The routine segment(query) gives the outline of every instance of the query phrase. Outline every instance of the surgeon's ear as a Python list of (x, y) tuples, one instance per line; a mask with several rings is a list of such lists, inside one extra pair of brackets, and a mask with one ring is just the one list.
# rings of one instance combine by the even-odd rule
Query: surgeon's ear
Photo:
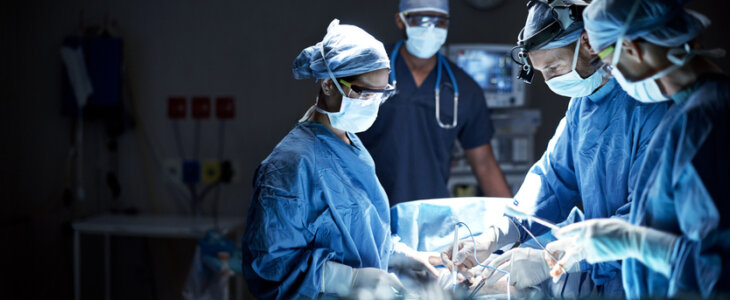
[(333, 91), (334, 87), (333, 81), (329, 78), (321, 80), (321, 88), (323, 92), (326, 96), (331, 96)]
[(401, 31), (405, 29), (405, 25), (402, 20), (400, 16), (400, 13), (396, 13), (395, 16), (395, 21), (396, 25)]
[(580, 38), (581, 43), (581, 47), (585, 52), (593, 55), (597, 55), (597, 53), (591, 46), (589, 42), (588, 36), (586, 32), (584, 31), (583, 31), (579, 38)]
[(624, 39), (622, 46), (622, 51), (623, 51), (622, 55), (627, 59), (632, 61), (640, 65), (644, 60), (643, 53), (644, 52), (640, 45), (637, 41), (629, 41)]

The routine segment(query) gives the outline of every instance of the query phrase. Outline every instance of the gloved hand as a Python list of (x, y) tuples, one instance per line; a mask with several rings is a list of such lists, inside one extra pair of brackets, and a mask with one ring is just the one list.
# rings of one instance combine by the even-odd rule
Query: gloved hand
[(628, 258), (635, 258), (656, 271), (669, 276), (670, 269), (669, 260), (677, 237), (671, 234), (646, 227), (632, 225), (620, 219), (610, 218), (606, 219), (594, 219), (572, 224), (562, 228), (554, 233), (558, 240), (547, 245), (546, 249), (552, 253), (560, 260), (556, 263), (548, 256), (544, 257), (552, 268), (550, 275), (557, 278), (563, 273), (563, 269), (572, 269), (583, 259), (592, 264), (605, 261), (622, 260)]
[[(550, 243), (545, 246), (544, 258), (546, 262), (551, 269), (549, 274), (552, 278), (554, 282), (558, 282), (563, 273), (573, 273), (580, 272), (580, 262), (585, 259), (585, 251), (580, 251), (576, 245), (575, 246), (576, 240), (569, 238), (559, 239)], [(559, 260), (559, 264), (555, 259)]]
[(361, 289), (372, 290), (376, 291), (376, 295), (380, 294), (383, 297), (382, 293), (378, 293), (378, 291), (384, 291), (387, 293), (391, 292), (395, 294), (405, 294), (405, 289), (396, 276), (378, 268), (353, 268), (352, 286), (353, 290)]
[(362, 290), (368, 290), (375, 293), (380, 298), (391, 298), (404, 294), (405, 289), (396, 276), (388, 273), (387, 271), (376, 268), (353, 268), (346, 265), (331, 261), (327, 261), (322, 271), (322, 293), (335, 293), (341, 296), (349, 296), (353, 291)]
[(519, 231), (509, 218), (503, 217), (496, 225), (489, 228), (479, 236), (474, 238), (475, 244), (471, 238), (462, 239), (458, 244), (457, 252), (452, 258), (452, 247), (450, 246), (443, 251), (441, 257), (444, 263), (450, 270), (454, 264), (459, 272), (475, 267), (477, 263), (474, 259), (474, 250), (476, 249), (476, 255), (479, 262), (483, 262), (491, 253), (508, 244), (516, 242), (519, 238)]
[[(501, 255), (490, 262), (489, 266), (508, 272), (509, 272), (509, 285), (514, 286), (518, 289), (522, 289), (539, 284), (551, 277), (549, 274), (550, 269), (544, 258), (544, 251), (530, 248), (514, 248)], [(490, 268), (485, 270), (484, 276), (487, 280), (487, 287), (492, 286), (506, 274)]]
[(389, 265), (388, 264), (389, 269), (394, 269), (398, 271), (400, 275), (406, 274), (412, 278), (422, 280), (438, 278), (438, 272), (433, 265), (433, 263), (440, 264), (440, 259), (426, 252), (419, 252), (409, 247), (403, 243), (399, 242), (395, 244), (394, 251), (390, 258)]

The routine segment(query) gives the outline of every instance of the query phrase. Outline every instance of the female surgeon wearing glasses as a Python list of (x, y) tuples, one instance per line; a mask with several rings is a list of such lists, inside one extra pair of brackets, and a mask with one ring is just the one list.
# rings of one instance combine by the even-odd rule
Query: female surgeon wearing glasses
[(247, 226), (243, 239), (243, 263), (244, 275), (254, 295), (262, 299), (312, 298), (322, 293), (348, 292), (353, 289), (383, 289), (392, 293), (403, 289), (397, 278), (385, 271), (395, 249), (399, 249), (391, 238), (388, 199), (376, 176), (372, 158), (355, 134), (369, 128), (376, 118), (379, 107), (395, 90), (388, 84), (389, 60), (382, 43), (358, 27), (350, 25), (340, 25), (338, 20), (333, 20), (323, 41), (303, 50), (293, 63), (293, 74), (296, 79), (314, 78), (320, 87), (315, 104), (260, 165), (255, 174), (254, 189), (247, 220)]

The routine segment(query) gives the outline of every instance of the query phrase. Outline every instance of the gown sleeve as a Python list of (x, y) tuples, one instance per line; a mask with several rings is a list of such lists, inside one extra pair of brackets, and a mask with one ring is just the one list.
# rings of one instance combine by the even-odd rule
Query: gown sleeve
[[(636, 152), (633, 156), (628, 176), (628, 201), (619, 207), (611, 217), (629, 221), (632, 200), (634, 196), (633, 194), (634, 186), (651, 139), (653, 137), (657, 127), (667, 109), (668, 104), (655, 104), (636, 109), (641, 123), (634, 125), (639, 134), (635, 134), (636, 138), (633, 142), (635, 146)], [(611, 261), (599, 263), (591, 265), (584, 261), (580, 263), (582, 271), (592, 267), (591, 277), (596, 284), (601, 285), (621, 273), (621, 264), (617, 261)], [(627, 96), (616, 101), (635, 101)]]
[[(566, 219), (573, 207), (579, 205), (580, 197), (573, 161), (572, 139), (574, 139), (572, 125), (569, 120), (570, 108), (569, 113), (560, 122), (554, 135), (551, 139), (545, 152), (539, 161), (532, 166), (515, 198), (515, 204), (524, 211), (529, 212), (538, 217), (557, 223)], [(546, 233), (549, 229), (541, 225), (524, 220), (523, 225), (529, 229), (536, 236)], [(530, 237), (524, 230), (520, 227), (520, 240), (524, 241)]]
[(671, 172), (662, 172), (662, 179), (671, 183), (674, 208), (681, 234), (675, 243), (670, 262), (669, 291), (672, 296), (682, 291), (697, 291), (704, 297), (709, 297), (713, 291), (727, 291), (730, 280), (730, 260), (730, 232), (728, 220), (723, 218), (730, 208), (726, 197), (730, 192), (730, 174), (727, 167), (730, 161), (727, 154), (730, 150), (728, 139), (730, 135), (730, 124), (727, 120), (729, 95), (726, 87), (715, 92), (711, 89), (705, 89), (697, 97), (704, 99), (720, 98), (725, 101), (715, 101), (713, 105), (702, 105), (695, 108), (688, 108), (688, 112), (674, 124), (672, 135), (676, 140), (666, 146), (666, 153), (676, 149), (671, 157), (674, 167)]
[(276, 171), (266, 174), (267, 178), (278, 178), (273, 180), (264, 179), (255, 184), (254, 191), (247, 219), (247, 228), (243, 237), (243, 262), (244, 274), (249, 284), (249, 288), (257, 298), (268, 299), (314, 298), (321, 290), (322, 274), (325, 263), (336, 255), (334, 249), (314, 248), (308, 246), (313, 237), (305, 221), (308, 207), (305, 192), (301, 185), (302, 179), (297, 176), (285, 176), (281, 170)]

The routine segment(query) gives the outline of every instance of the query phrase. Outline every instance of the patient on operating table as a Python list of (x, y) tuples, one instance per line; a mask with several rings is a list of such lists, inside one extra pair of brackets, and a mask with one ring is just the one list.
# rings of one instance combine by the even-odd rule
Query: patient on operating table
[[(458, 227), (458, 241), (463, 242), (490, 232), (499, 220), (503, 220), (501, 211), (506, 200), (498, 198), (460, 198), (458, 202), (451, 199), (435, 199), (415, 201), (396, 205), (391, 210), (393, 233), (399, 236), (401, 242), (418, 251), (431, 252), (437, 259), (436, 265), (440, 276), (436, 283), (419, 282), (407, 279), (399, 275), (400, 280), (407, 288), (409, 292), (423, 293), (430, 299), (434, 299), (431, 286), (438, 286), (441, 293), (453, 295), (457, 298), (466, 298), (471, 295), (488, 298), (502, 298), (507, 296), (507, 286), (512, 297), (529, 298), (542, 295), (558, 298), (577, 298), (589, 296), (597, 288), (592, 282), (590, 273), (569, 272), (553, 282), (548, 275), (539, 276), (550, 272), (545, 260), (544, 251), (540, 245), (544, 245), (555, 239), (550, 233), (536, 236), (540, 243), (531, 238), (516, 247), (511, 244), (495, 249), (498, 254), (488, 255), (478, 262), (481, 266), (471, 260), (468, 266), (461, 265), (458, 285), (454, 289), (450, 270), (451, 252), (443, 250), (453, 248), (455, 227), (459, 222), (468, 225)], [(579, 210), (573, 210), (564, 223), (556, 224), (562, 226), (583, 218)], [(458, 252), (473, 258), (473, 251), (459, 248)], [(486, 265), (497, 268), (503, 272), (495, 271), (491, 268), (481, 267)], [(508, 284), (506, 273), (510, 273), (511, 284)], [(469, 243), (457, 243), (463, 247)], [(466, 258), (456, 258), (458, 262)]]
[[(485, 261), (483, 265), (497, 265), (497, 268), (488, 268), (480, 265), (470, 269), (461, 269), (457, 277), (457, 283), (455, 288), (452, 278), (451, 268), (453, 267), (448, 259), (444, 259), (445, 268), (439, 269), (439, 284), (445, 289), (452, 290), (458, 298), (481, 298), (485, 296), (491, 296), (508, 295), (520, 298), (528, 298), (538, 292), (534, 285), (529, 283), (521, 284), (514, 283), (511, 285), (508, 283), (510, 278), (508, 274), (510, 270), (498, 262), (496, 262), (504, 256), (494, 254)], [(466, 293), (462, 296), (457, 289), (462, 289), (461, 293)]]

